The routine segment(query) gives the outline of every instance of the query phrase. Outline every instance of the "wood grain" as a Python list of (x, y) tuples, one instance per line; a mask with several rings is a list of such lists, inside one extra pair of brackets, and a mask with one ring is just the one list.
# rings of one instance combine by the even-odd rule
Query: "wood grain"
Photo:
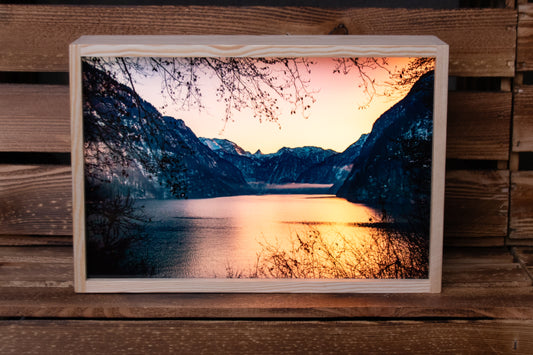
[(511, 187), (509, 239), (516, 239), (533, 238), (533, 171), (518, 171), (511, 173)]
[(0, 349), (4, 354), (33, 352), (54, 353), (60, 349), (62, 353), (81, 353), (86, 354), (129, 352), (140, 353), (206, 353), (264, 354), (315, 353), (340, 354), (345, 353), (408, 354), (446, 354), (469, 353), (500, 354), (504, 353), (529, 354), (533, 351), (533, 342), (530, 336), (533, 331), (533, 321), (478, 320), (469, 322), (455, 321), (332, 321), (328, 322), (314, 321), (202, 321), (167, 320), (163, 321), (120, 321), (36, 320), (14, 321), (6, 320), (0, 322), (3, 339)]
[[(12, 85), (0, 85), (0, 105), (3, 109), (0, 113), (0, 151), (53, 152), (70, 152), (70, 116), (68, 102), (68, 86)], [(511, 103), (512, 98), (510, 93), (494, 93), (450, 92), (449, 97), (447, 139), (447, 158), (471, 159), (508, 160)], [(528, 105), (533, 98), (529, 93), (517, 95), (517, 105)], [(525, 125), (522, 131), (527, 132), (527, 115)], [(531, 135), (525, 135), (526, 140), (533, 136), (533, 131)]]
[(72, 236), (49, 236), (27, 235), (17, 235), (13, 234), (11, 235), (0, 235), (0, 246), (26, 246), (30, 247), (41, 246), (72, 246)]
[(468, 92), (449, 92), (447, 143), (447, 150), (446, 154), (448, 159), (472, 159), (509, 160), (509, 146), (511, 126), (512, 93)]
[(443, 281), (444, 285), (442, 294), (236, 294), (90, 294), (74, 294), (72, 286), (72, 247), (42, 247), (38, 248), (4, 247), (0, 250), (0, 296), (3, 301), (0, 305), (0, 317), (20, 317), (145, 318), (292, 318), (386, 317), (393, 318), (446, 317), (457, 318), (486, 317), (524, 319), (533, 316), (533, 302), (531, 281), (505, 248), (449, 248), (445, 250)]
[(445, 218), (445, 236), (458, 237), (471, 240), (472, 245), (476, 245), (476, 238), (487, 236), (491, 237), (502, 236), (499, 245), (503, 245), (504, 238), (507, 234), (507, 217), (509, 202), (509, 171), (504, 170), (498, 171), (476, 171), (456, 170), (458, 171), (447, 171), (446, 178)]
[(496, 237), (485, 236), (481, 237), (471, 238), (463, 236), (447, 236), (444, 242), (446, 246), (463, 247), (486, 247), (501, 246), (505, 244), (505, 239), (500, 236)]
[[(229, 319), (272, 319), (277, 318), (290, 319), (383, 318), (394, 319), (439, 317), (462, 319), (476, 318), (533, 319), (533, 302), (531, 286), (525, 287), (495, 287), (488, 284), (481, 288), (445, 286), (442, 294), (227, 294), (75, 294), (71, 286), (61, 286), (53, 280), (41, 281), (41, 285), (0, 287), (0, 316), (5, 317), (101, 318), (118, 319), (130, 318), (135, 319), (149, 318), (158, 319), (178, 318), (183, 319)], [(51, 286), (45, 286), (43, 282), (50, 282)]]
[(522, 4), (518, 6), (518, 18), (517, 41), (517, 70), (524, 71), (529, 71), (533, 70), (533, 6), (532, 2), (527, 4)]
[(447, 56), (440, 56), (439, 47), (448, 47), (448, 45), (434, 36), (375, 35), (371, 36), (349, 35), (338, 36), (322, 35), (264, 35), (260, 36), (246, 35), (185, 35), (163, 36), (158, 35), (114, 36), (83, 36), (71, 44), (79, 53), (74, 57), (78, 62), (80, 56), (87, 57), (114, 57), (118, 56), (147, 57), (253, 57), (261, 58), (270, 57), (280, 58), (289, 57), (385, 57), (389, 56), (406, 57), (437, 57), (437, 61), (448, 62)]
[(490, 287), (522, 287), (531, 286), (531, 280), (519, 264), (508, 263), (510, 264), (490, 265), (470, 265), (448, 266), (446, 283), (443, 285), (446, 286), (479, 287), (487, 286), (487, 280), (490, 280)]
[(515, 152), (529, 152), (533, 151), (533, 86), (520, 86), (515, 89), (514, 100), (513, 130), (512, 149)]
[[(71, 176), (69, 167), (59, 166), (26, 166), (0, 165), (0, 193), (3, 203), (0, 207), (0, 223), (2, 227), (0, 234), (9, 235), (72, 235), (71, 196)], [(462, 171), (448, 171), (446, 179), (445, 216), (445, 240), (450, 237), (466, 238), (470, 241), (465, 243), (475, 245), (477, 237), (502, 237), (497, 244), (503, 244), (503, 238), (507, 233), (507, 221), (509, 172), (505, 170), (499, 171), (478, 171), (460, 170)]]
[(71, 204), (72, 188), (70, 167), (62, 166), (33, 166), (11, 165), (0, 165), (0, 214), (0, 234), (61, 235), (72, 235), (71, 225), (72, 217)]
[(405, 9), (332, 9), (288, 7), (258, 7), (144, 6), (78, 6), (0, 5), (0, 47), (4, 49), (0, 60), (0, 70), (11, 71), (68, 71), (67, 45), (82, 35), (125, 34), (131, 35), (150, 34), (166, 35), (171, 34), (245, 34), (250, 35), (273, 34), (327, 34), (339, 24), (344, 24), (350, 34), (365, 35), (435, 35), (450, 45), (450, 74), (465, 76), (514, 76), (516, 28), (516, 11), (509, 9), (463, 9), (459, 10)]
[(0, 151), (35, 152), (66, 152), (70, 150), (70, 131), (68, 86), (36, 85), (16, 85), (2, 84), (0, 88), (0, 134)]

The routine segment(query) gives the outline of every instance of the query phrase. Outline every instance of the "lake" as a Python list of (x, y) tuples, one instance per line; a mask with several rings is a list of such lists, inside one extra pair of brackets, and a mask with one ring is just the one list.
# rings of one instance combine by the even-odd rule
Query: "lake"
[[(153, 266), (153, 277), (202, 278), (237, 277), (357, 277), (352, 274), (331, 274), (323, 268), (325, 264), (343, 262), (351, 265), (364, 259), (365, 263), (377, 262), (375, 256), (369, 259), (379, 248), (390, 247), (383, 242), (389, 239), (384, 231), (371, 226), (380, 221), (380, 213), (376, 210), (361, 204), (352, 203), (332, 195), (255, 195), (183, 200), (147, 200), (138, 202), (152, 222), (147, 225), (148, 236), (140, 242), (135, 244), (130, 255)], [(305, 273), (294, 271), (303, 265), (307, 268)], [(345, 252), (351, 250), (350, 256)]]

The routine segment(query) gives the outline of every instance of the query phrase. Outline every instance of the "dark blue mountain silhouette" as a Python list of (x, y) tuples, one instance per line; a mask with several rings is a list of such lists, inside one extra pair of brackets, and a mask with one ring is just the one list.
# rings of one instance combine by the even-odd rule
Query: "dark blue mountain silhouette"
[(353, 163), (355, 159), (359, 154), (362, 147), (368, 135), (364, 133), (356, 142), (352, 144), (344, 151), (330, 156), (322, 161), (312, 165), (297, 178), (297, 182), (303, 183), (326, 184), (342, 184), (350, 172), (353, 167)]
[(332, 150), (310, 146), (291, 148), (284, 147), (280, 149), (275, 153), (269, 154), (263, 154), (259, 151), (253, 154), (246, 151), (235, 143), (225, 139), (207, 138), (200, 138), (200, 140), (214, 151), (221, 157), (230, 162), (239, 168), (248, 182), (261, 182), (267, 184), (279, 184), (299, 182), (299, 176), (313, 166), (321, 163), (326, 159), (339, 154)]
[(223, 196), (241, 194), (251, 192), (240, 170), (204, 145), (186, 125), (183, 121), (162, 115), (149, 103), (137, 97), (135, 92), (125, 85), (119, 83), (106, 73), (93, 67), (87, 63), (83, 63), (83, 72), (85, 77), (83, 90), (84, 100), (84, 143), (94, 148), (86, 150), (86, 184), (90, 189), (96, 185), (113, 184), (115, 189), (127, 191), (137, 198), (152, 198), (189, 197), (194, 198)]
[(428, 202), (430, 195), (433, 122), (432, 117), (434, 77), (433, 71), (422, 76), (412, 88), (406, 97), (386, 112), (376, 121), (359, 154), (353, 163), (353, 168), (344, 182), (336, 192), (337, 196), (346, 198), (350, 201), (368, 204), (385, 209), (401, 206), (403, 210), (416, 209), (423, 209), (426, 216), (429, 212)]

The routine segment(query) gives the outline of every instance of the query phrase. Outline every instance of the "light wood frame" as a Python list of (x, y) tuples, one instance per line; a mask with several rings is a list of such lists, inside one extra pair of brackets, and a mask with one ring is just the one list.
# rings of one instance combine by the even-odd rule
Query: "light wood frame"
[[(446, 132), (447, 87), (448, 75), (448, 45), (434, 36), (85, 36), (70, 44), (70, 73), (73, 199), (74, 269), (74, 284), (76, 292), (279, 292), (346, 293), (440, 292), (441, 288)], [(433, 117), (433, 135), (429, 267), (429, 279), (387, 279), (318, 279), (137, 279), (91, 279), (86, 277), (86, 266), (83, 135), (81, 60), (85, 56), (108, 56), (207, 57), (399, 57), (436, 57)]]

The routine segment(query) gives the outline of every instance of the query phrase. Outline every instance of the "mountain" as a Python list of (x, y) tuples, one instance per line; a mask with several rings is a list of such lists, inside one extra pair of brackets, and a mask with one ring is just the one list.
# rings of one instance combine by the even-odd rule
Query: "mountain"
[(321, 163), (326, 159), (337, 154), (335, 151), (311, 146), (292, 148), (283, 147), (275, 153), (269, 154), (263, 154), (259, 151), (253, 154), (246, 151), (235, 143), (225, 139), (207, 138), (199, 138), (203, 143), (215, 152), (222, 158), (239, 168), (247, 182), (259, 182), (267, 184), (280, 184), (298, 182), (298, 177), (312, 166)]
[(204, 145), (201, 141), (185, 123), (183, 120), (165, 116), (162, 118), (166, 121), (169, 131), (169, 135), (179, 137), (176, 140), (181, 146), (180, 150), (181, 154), (181, 162), (187, 171), (183, 176), (185, 177), (188, 197), (195, 198), (211, 197), (235, 195), (246, 193), (250, 193), (250, 189), (247, 184), (240, 170), (229, 162)]
[(325, 159), (337, 153), (331, 149), (326, 150), (318, 147), (306, 146), (307, 147), (289, 148), (283, 147), (275, 153), (264, 155), (259, 158), (262, 160), (258, 173), (258, 180), (271, 184), (278, 184), (298, 182), (298, 177), (312, 166), (321, 162)]
[(364, 133), (358, 140), (341, 153), (334, 154), (329, 156), (322, 161), (312, 165), (308, 169), (301, 173), (297, 179), (297, 182), (302, 183), (327, 184), (338, 184), (344, 182), (353, 167), (353, 162), (358, 155), (368, 135)]
[(226, 139), (208, 138), (200, 137), (199, 140), (204, 144), (208, 146), (212, 151), (217, 152), (221, 152), (234, 155), (245, 156), (252, 156), (252, 154), (246, 151), (239, 146), (235, 143)]
[(249, 193), (250, 189), (239, 169), (203, 144), (182, 120), (162, 115), (149, 103), (141, 99), (128, 87), (119, 83), (108, 74), (95, 68), (87, 63), (83, 63), (84, 85), (84, 139), (86, 147), (86, 184), (93, 189), (106, 184), (112, 184), (138, 198), (167, 198), (174, 196), (197, 198), (233, 195)]
[(261, 162), (258, 157), (246, 151), (239, 146), (237, 144), (226, 139), (210, 138), (205, 138), (201, 137), (200, 141), (215, 153), (221, 158), (230, 163), (239, 169), (244, 178), (248, 182), (252, 182), (256, 181), (257, 170), (259, 167)]
[(383, 208), (390, 206), (400, 206), (404, 209), (424, 208), (428, 203), (430, 195), (432, 140), (432, 114), (434, 73), (430, 72), (422, 76), (403, 99), (386, 112), (374, 123), (373, 127), (353, 164), (353, 168), (344, 182), (336, 192), (337, 196), (345, 198), (350, 201), (369, 204)]

